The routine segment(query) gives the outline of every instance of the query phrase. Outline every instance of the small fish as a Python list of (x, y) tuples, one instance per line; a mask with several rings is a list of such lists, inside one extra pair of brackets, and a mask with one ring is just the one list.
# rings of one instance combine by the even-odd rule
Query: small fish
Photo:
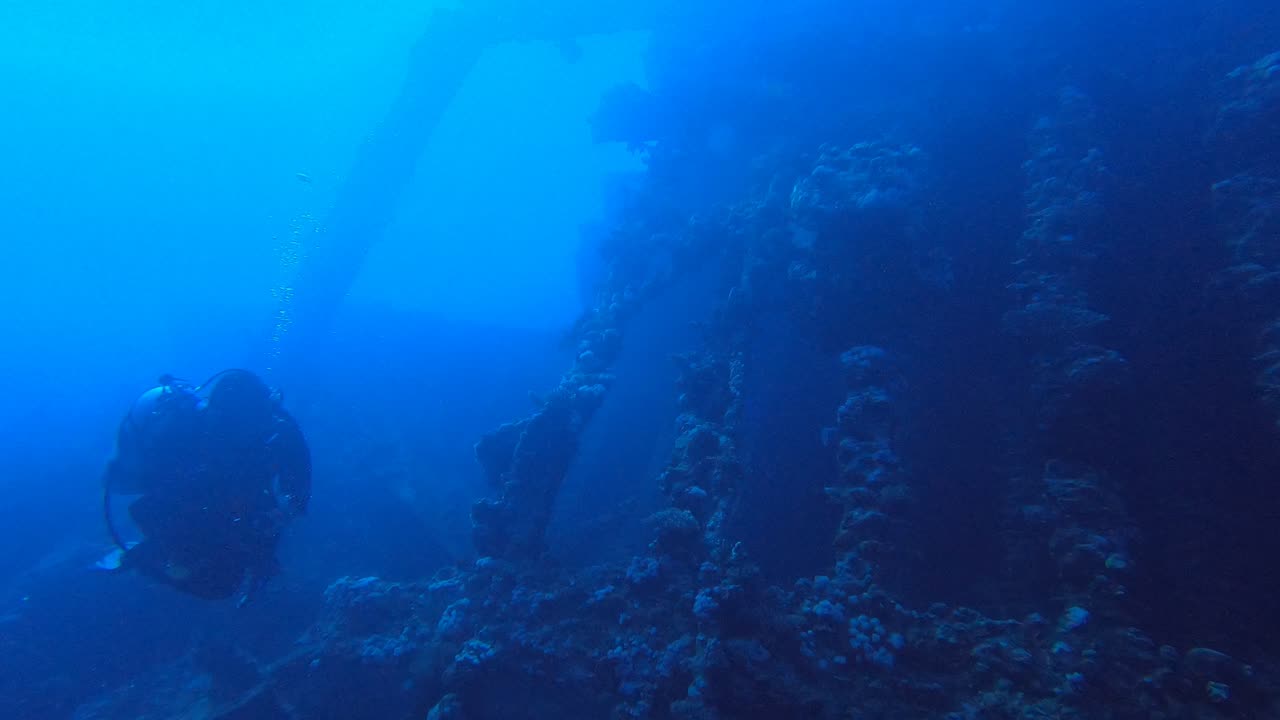
[(126, 548), (115, 548), (103, 558), (95, 563), (96, 568), (104, 570), (117, 570), (123, 567), (125, 552), (138, 544), (135, 542), (129, 542)]
[(295, 176), (297, 180), (304, 183), (311, 184), (312, 180), (310, 176), (301, 172), (297, 172)]
[(821, 430), (821, 441), (823, 446), (829, 448), (838, 446), (837, 428), (833, 427), (823, 427)]

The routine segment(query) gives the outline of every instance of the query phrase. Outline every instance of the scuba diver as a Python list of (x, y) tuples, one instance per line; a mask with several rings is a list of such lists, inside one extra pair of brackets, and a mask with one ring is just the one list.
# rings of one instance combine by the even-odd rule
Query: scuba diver
[[(189, 594), (208, 599), (223, 599), (242, 591), (241, 602), (279, 570), (275, 551), (285, 524), (305, 512), (310, 496), (311, 468), (310, 452), (296, 421), (281, 407), (280, 396), (251, 371), (232, 369), (220, 372), (198, 387), (165, 375), (158, 386), (140, 396), (119, 426), (115, 455), (108, 463), (104, 477), (104, 510), (109, 532), (119, 549), (99, 563), (100, 567), (134, 569)], [(144, 539), (126, 544), (112, 521), (111, 500), (114, 495), (136, 495), (127, 512)]]

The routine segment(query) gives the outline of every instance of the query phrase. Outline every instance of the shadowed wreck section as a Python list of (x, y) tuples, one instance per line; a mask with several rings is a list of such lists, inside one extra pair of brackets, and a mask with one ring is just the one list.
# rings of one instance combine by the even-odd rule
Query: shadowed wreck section
[(1280, 320), (1275, 311), (1280, 301), (1280, 53), (1273, 53), (1233, 71), (1223, 84), (1223, 96), (1211, 142), (1224, 177), (1212, 186), (1214, 209), (1221, 240), (1226, 249), (1230, 266), (1224, 269), (1216, 283), (1215, 291), (1231, 296), (1254, 327), (1256, 338), (1256, 386), (1261, 399), (1280, 422)]

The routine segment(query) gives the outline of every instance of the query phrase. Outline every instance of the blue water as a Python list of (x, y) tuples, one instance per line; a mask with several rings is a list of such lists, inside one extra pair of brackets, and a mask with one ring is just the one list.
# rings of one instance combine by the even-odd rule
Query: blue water
[[(6, 507), (22, 558), (6, 557), (16, 569), (39, 557), (53, 538), (96, 537), (96, 530), (79, 522), (39, 523), (40, 544), (29, 542), (17, 519), (52, 510), (45, 492), (66, 500), (62, 512), (82, 505), (109, 450), (116, 419), (138, 391), (165, 371), (196, 379), (233, 364), (272, 369), (278, 312), (285, 310), (298, 262), (329, 213), (347, 169), (398, 93), (407, 53), (431, 9), (417, 4), (191, 7), (131, 3), (112, 8), (68, 2), (3, 9), (5, 118), (0, 134), (5, 165), (0, 194), (4, 197), (3, 390), (6, 396), (6, 485), (32, 504)], [(638, 77), (640, 45), (627, 37), (585, 43), (582, 60), (570, 66), (552, 46), (496, 48), (474, 69), (430, 140), (392, 225), (365, 262), (346, 302), (371, 336), (351, 343), (383, 346), (385, 357), (365, 352), (336, 382), (354, 381), (375, 371), (357, 364), (394, 362), (418, 367), (397, 370), (421, 378), (435, 363), (473, 365), (466, 357), (504, 344), (528, 353), (528, 338), (546, 337), (549, 345), (578, 312), (577, 226), (601, 216), (600, 178), (637, 165), (621, 148), (593, 146), (586, 118), (604, 86)], [(512, 359), (502, 372), (519, 376), (523, 364)], [(540, 177), (540, 167), (556, 165), (555, 178)], [(491, 413), (476, 431), (503, 416)]]
[[(877, 1), (768, 3), (276, 2), (12, 1), (0, 6), (0, 671), (0, 716), (19, 718), (130, 718), (117, 692), (135, 682), (158, 698), (148, 717), (180, 716), (192, 695), (212, 698), (201, 718), (286, 717), (263, 709), (227, 711), (252, 684), (233, 677), (249, 656), (266, 684), (306, 694), (287, 659), (343, 611), (325, 590), (344, 577), (423, 583), (449, 567), (477, 573), (471, 506), (503, 490), (487, 481), (473, 446), (488, 432), (536, 413), (547, 390), (584, 385), (580, 319), (609, 307), (631, 279), (670, 272), (627, 318), (606, 403), (574, 431), (570, 462), (553, 488), (543, 556), (520, 567), (529, 593), (618, 584), (635, 557), (668, 563), (654, 516), (679, 501), (663, 480), (684, 452), (691, 391), (673, 355), (741, 352), (740, 409), (720, 413), (742, 474), (711, 493), (726, 509), (722, 527), (698, 517), (707, 556), (665, 576), (662, 593), (634, 589), (557, 668), (605, 667), (542, 696), (538, 672), (514, 660), (477, 682), (535, 717), (833, 717), (831, 707), (857, 704), (870, 717), (990, 717), (950, 687), (930, 710), (889, 710), (893, 691), (919, 700), (935, 666), (904, 653), (896, 680), (857, 686), (797, 659), (818, 597), (814, 577), (843, 579), (838, 455), (837, 412), (850, 392), (840, 354), (858, 346), (886, 347), (904, 381), (894, 393), (892, 440), (913, 496), (884, 537), (896, 554), (874, 587), (909, 608), (965, 606), (1035, 628), (1027, 616), (1089, 603), (1099, 632), (1136, 627), (1152, 638), (1146, 658), (1185, 658), (1157, 695), (1168, 717), (1276, 717), (1280, 632), (1274, 625), (1278, 386), (1265, 380), (1277, 294), (1234, 290), (1223, 278), (1246, 261), (1280, 271), (1274, 188), (1254, 194), (1256, 216), (1222, 201), (1221, 181), (1241, 173), (1280, 179), (1280, 83), (1265, 64), (1244, 92), (1227, 75), (1280, 49), (1280, 13), (1266, 2)], [(91, 569), (111, 547), (102, 520), (102, 469), (129, 403), (165, 372), (198, 381), (225, 367), (250, 367), (280, 388), (307, 435), (315, 464), (312, 510), (288, 529), (280, 554), (285, 572), (245, 606), (196, 600), (138, 576)], [(1084, 343), (1124, 357), (1116, 386), (1055, 389), (1050, 367), (1081, 345), (1012, 333), (1028, 274), (1054, 279), (1108, 318)], [(896, 195), (880, 193), (847, 216), (806, 217), (803, 190), (825, 151), (878, 142), (877, 169), (895, 147), (917, 146), (927, 158)], [(391, 717), (508, 717), (431, 657), (454, 657), (463, 636), (380, 677), (404, 692)], [(718, 696), (704, 655), (671, 674), (619, 669), (616, 647), (674, 641), (691, 627), (728, 645), (752, 637), (770, 659), (730, 664), (760, 695), (727, 681)], [(1096, 470), (1104, 494), (1089, 521), (1039, 520), (1025, 479), (1069, 462)], [(1089, 672), (1041, 648), (1035, 671), (974, 672), (994, 695), (1022, 690), (1088, 718), (1128, 691), (1064, 692), (1026, 678)], [(1056, 250), (1030, 249), (1038, 172), (1102, 198), (1100, 216), (1067, 221)], [(1101, 580), (1079, 592), (1061, 544), (1118, 542), (1139, 560), (1114, 614)], [(713, 586), (707, 563), (746, 586), (777, 622), (711, 624), (692, 604)], [(1196, 672), (1182, 653), (1201, 646), (1228, 654), (1260, 677)], [(760, 575), (759, 588), (727, 570), (739, 543)], [(173, 669), (192, 663), (212, 673), (214, 690)], [(495, 620), (473, 636), (497, 644), (511, 629)], [(626, 625), (632, 617), (670, 617), (651, 632)], [(470, 702), (469, 716), (445, 713), (449, 693)], [(526, 593), (488, 603), (514, 616)], [(434, 627), (439, 611), (414, 607), (414, 623)], [(1257, 233), (1241, 247), (1239, 224), (1260, 217)], [(1245, 122), (1223, 109), (1246, 92)], [(1204, 689), (1208, 681), (1236, 688), (1228, 701)], [(1089, 118), (1072, 124), (1078, 95)], [(1103, 170), (1082, 160), (1098, 147)]]

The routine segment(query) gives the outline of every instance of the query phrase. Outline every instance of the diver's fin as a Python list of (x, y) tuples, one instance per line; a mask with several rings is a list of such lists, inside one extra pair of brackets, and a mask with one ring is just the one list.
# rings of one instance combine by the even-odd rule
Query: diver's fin
[(132, 542), (127, 544), (126, 548), (117, 547), (94, 564), (96, 568), (109, 571), (119, 570), (123, 565), (125, 555), (128, 550), (136, 546), (137, 542)]

